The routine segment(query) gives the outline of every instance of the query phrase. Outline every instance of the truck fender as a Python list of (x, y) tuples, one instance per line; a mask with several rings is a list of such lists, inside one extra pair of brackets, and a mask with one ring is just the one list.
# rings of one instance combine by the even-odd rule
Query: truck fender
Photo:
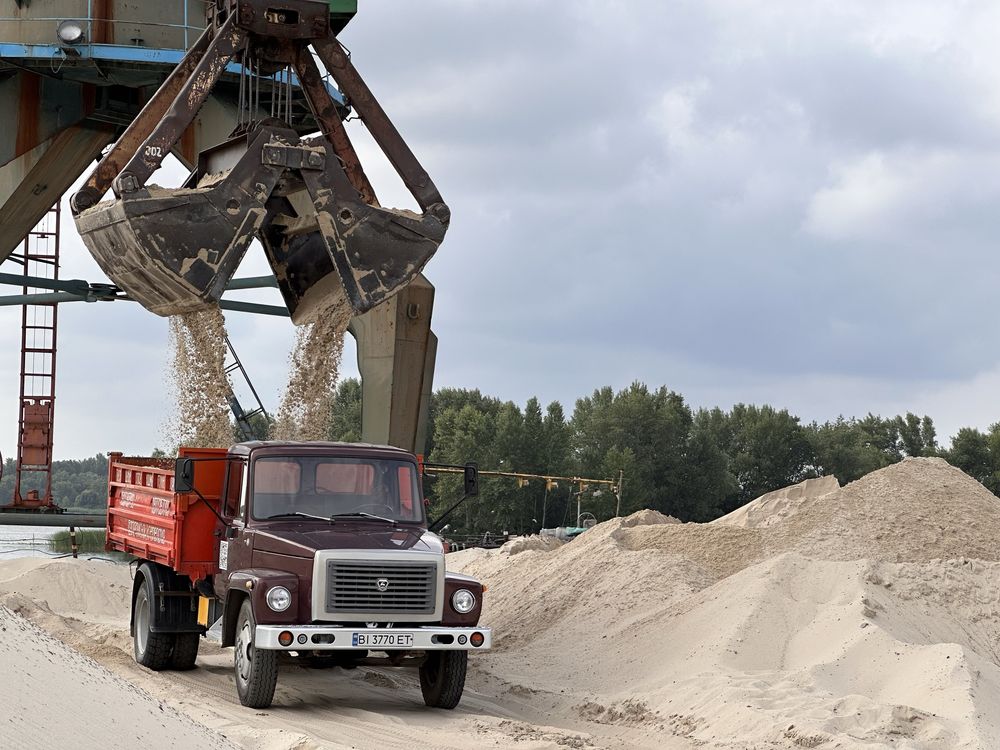
[(235, 645), (235, 637), (238, 617), (243, 602), (249, 594), (246, 591), (237, 589), (229, 589), (226, 594), (221, 637), (221, 647), (230, 647)]
[(153, 604), (150, 623), (150, 631), (154, 633), (203, 633), (206, 629), (197, 622), (196, 594), (192, 590), (189, 579), (164, 566), (146, 561), (138, 568), (133, 582), (130, 613), (130, 633), (134, 636), (134, 614), (136, 598), (140, 587), (144, 581), (148, 581), (153, 593)]
[[(259, 568), (237, 571), (231, 575), (227, 586), (223, 618), (222, 647), (234, 645), (237, 622), (243, 599), (250, 598), (256, 622), (260, 624), (272, 624), (295, 623), (298, 615), (298, 577), (294, 574), (283, 571)], [(269, 609), (265, 602), (265, 596), (268, 589), (276, 584), (288, 588), (292, 596), (292, 604), (285, 612), (277, 613)]]

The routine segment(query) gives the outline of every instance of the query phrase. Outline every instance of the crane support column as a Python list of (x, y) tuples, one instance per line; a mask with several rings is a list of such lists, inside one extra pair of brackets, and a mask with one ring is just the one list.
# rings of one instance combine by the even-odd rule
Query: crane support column
[(371, 443), (392, 445), (422, 455), (425, 451), (428, 415), (432, 389), (437, 340), (430, 328), (435, 289), (422, 274), (396, 295), (365, 314), (352, 319), (349, 330), (356, 340), (358, 360), (362, 383), (362, 441)]

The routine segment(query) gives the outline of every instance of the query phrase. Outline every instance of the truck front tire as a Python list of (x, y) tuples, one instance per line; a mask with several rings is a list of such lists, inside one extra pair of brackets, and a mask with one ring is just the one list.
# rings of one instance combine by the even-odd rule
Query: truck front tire
[(174, 650), (176, 635), (169, 633), (151, 633), (153, 592), (148, 578), (144, 576), (135, 597), (133, 613), (133, 641), (135, 662), (154, 671), (166, 670), (171, 664), (171, 657)]
[(463, 694), (466, 676), (468, 655), (465, 650), (459, 651), (428, 651), (424, 662), (419, 669), (420, 685), (425, 704), (430, 707), (453, 709), (458, 705)]
[(277, 652), (270, 650), (259, 650), (254, 646), (255, 624), (250, 600), (246, 598), (242, 603), (237, 623), (235, 641), (234, 662), (236, 687), (242, 705), (252, 708), (261, 709), (269, 707), (272, 703), (277, 681), (278, 667)]

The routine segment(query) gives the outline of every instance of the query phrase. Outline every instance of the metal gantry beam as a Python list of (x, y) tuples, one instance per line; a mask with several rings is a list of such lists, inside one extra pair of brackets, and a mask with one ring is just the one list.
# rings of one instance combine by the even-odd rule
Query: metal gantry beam
[[(573, 476), (549, 475), (493, 470), (479, 470), (478, 475), (483, 476), (490, 476), (516, 479), (525, 482), (532, 480), (542, 480), (551, 485), (560, 482), (577, 485), (583, 490), (590, 484), (607, 486), (612, 489), (616, 488), (620, 481), (609, 479), (596, 479)], [(457, 465), (426, 463), (422, 465), (429, 471), (433, 473), (463, 474), (466, 467)]]
[(0, 525), (76, 528), (106, 528), (106, 515), (102, 513), (87, 514), (67, 513), (10, 512), (0, 512)]
[[(549, 490), (558, 486), (558, 482), (564, 482), (570, 485), (576, 484), (580, 491), (570, 494), (577, 496), (578, 522), (580, 514), (580, 497), (591, 485), (606, 486), (614, 495), (616, 499), (616, 506), (615, 517), (620, 516), (621, 508), (621, 491), (624, 479), (624, 470), (619, 470), (618, 480), (536, 474), (493, 470), (479, 470), (478, 475), (515, 479), (520, 487), (527, 485), (530, 480), (545, 480), (546, 498)], [(429, 463), (423, 462), (421, 466), (433, 473), (461, 474), (465, 472), (466, 467), (457, 465)], [(543, 524), (545, 515), (543, 504)]]
[[(25, 283), (34, 288), (51, 289), (52, 293), (41, 293), (0, 296), (0, 307), (80, 301), (87, 302), (97, 302), (121, 300), (132, 301), (116, 286), (109, 284), (92, 284), (83, 280), (60, 280), (14, 274), (0, 273), (0, 283), (24, 287)], [(221, 309), (233, 311), (284, 317), (290, 317), (287, 307), (223, 299), (218, 303)], [(274, 275), (233, 279), (227, 286), (227, 291), (234, 291), (265, 288), (278, 288), (278, 283)]]

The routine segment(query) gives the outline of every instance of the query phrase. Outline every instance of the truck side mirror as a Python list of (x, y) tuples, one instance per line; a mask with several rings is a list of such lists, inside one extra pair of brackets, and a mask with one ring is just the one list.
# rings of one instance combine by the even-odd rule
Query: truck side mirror
[(189, 458), (178, 458), (175, 463), (174, 492), (181, 493), (192, 491), (194, 486), (195, 465), (193, 460)]
[(477, 464), (469, 463), (465, 465), (464, 474), (464, 487), (465, 495), (472, 497), (479, 495), (479, 474)]

